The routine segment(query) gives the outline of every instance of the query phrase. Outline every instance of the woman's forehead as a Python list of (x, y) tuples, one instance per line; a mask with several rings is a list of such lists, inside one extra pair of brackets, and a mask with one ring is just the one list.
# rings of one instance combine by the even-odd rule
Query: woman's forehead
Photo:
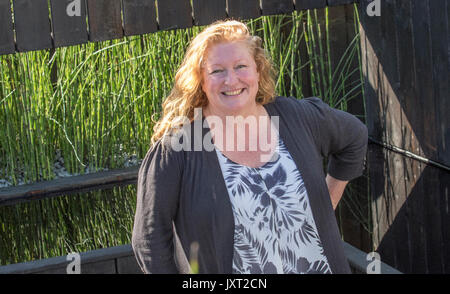
[(234, 41), (235, 42), (223, 42), (216, 44), (211, 45), (208, 49), (206, 53), (205, 60), (207, 64), (211, 66), (216, 65), (220, 65), (224, 62), (228, 62), (232, 61), (236, 62), (241, 61), (248, 61), (249, 59), (253, 59), (252, 55), (251, 55), (249, 46), (242, 41), (238, 42)]

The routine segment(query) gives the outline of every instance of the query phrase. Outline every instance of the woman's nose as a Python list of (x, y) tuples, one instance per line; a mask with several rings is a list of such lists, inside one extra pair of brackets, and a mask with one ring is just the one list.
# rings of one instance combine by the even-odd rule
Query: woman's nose
[(227, 71), (225, 78), (225, 79), (224, 83), (227, 85), (231, 85), (235, 84), (238, 80), (238, 77), (236, 73), (232, 70), (231, 71)]

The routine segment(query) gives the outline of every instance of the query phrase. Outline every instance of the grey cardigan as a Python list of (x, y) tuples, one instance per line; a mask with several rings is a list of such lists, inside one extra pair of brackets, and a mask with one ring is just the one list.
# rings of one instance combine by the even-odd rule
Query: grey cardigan
[[(132, 247), (139, 265), (145, 273), (189, 273), (191, 269), (188, 261), (191, 257), (191, 246), (195, 241), (199, 246), (197, 258), (200, 273), (223, 273), (228, 274), (232, 272), (234, 228), (234, 217), (228, 193), (215, 151), (174, 151), (170, 146), (169, 140), (160, 140), (151, 147), (143, 161), (138, 174), (137, 193), (137, 204), (132, 239)], [(312, 97), (299, 100), (292, 97), (277, 97), (274, 102), (264, 105), (270, 117), (279, 116), (279, 133), (303, 178), (309, 197), (310, 204), (324, 251), (333, 273), (350, 273), (325, 179), (323, 164), (323, 158), (328, 157), (328, 174), (339, 180), (351, 180), (362, 175), (368, 139), (367, 128), (359, 119), (349, 113), (332, 108), (318, 98)], [(204, 128), (202, 136), (210, 134), (208, 128)]]

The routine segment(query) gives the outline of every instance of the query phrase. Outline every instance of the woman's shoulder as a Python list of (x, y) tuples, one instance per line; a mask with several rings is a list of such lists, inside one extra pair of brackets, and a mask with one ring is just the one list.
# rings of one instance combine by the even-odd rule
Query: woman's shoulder
[(319, 105), (325, 103), (322, 99), (313, 96), (311, 97), (298, 98), (291, 96), (278, 96), (274, 98), (273, 103), (282, 106), (287, 106), (285, 107), (293, 106), (297, 106), (306, 104), (315, 105)]
[(305, 114), (318, 111), (323, 112), (330, 108), (323, 100), (317, 97), (312, 97), (298, 98), (290, 96), (289, 97), (283, 96), (277, 96), (271, 104), (278, 108), (283, 114), (287, 114), (293, 112), (297, 115), (300, 114)]
[(162, 137), (152, 144), (150, 146), (142, 162), (141, 168), (150, 165), (155, 164), (160, 167), (167, 166), (176, 166), (181, 167), (183, 162), (183, 154), (182, 150), (177, 150), (174, 146), (171, 136), (166, 135)]

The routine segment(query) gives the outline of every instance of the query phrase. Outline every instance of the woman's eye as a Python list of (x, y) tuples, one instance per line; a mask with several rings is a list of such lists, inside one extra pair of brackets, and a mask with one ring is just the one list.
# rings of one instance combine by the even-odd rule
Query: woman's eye
[(219, 73), (223, 71), (224, 70), (215, 70), (210, 73), (212, 74)]
[(245, 65), (238, 65), (237, 67), (238, 69), (248, 67)]

